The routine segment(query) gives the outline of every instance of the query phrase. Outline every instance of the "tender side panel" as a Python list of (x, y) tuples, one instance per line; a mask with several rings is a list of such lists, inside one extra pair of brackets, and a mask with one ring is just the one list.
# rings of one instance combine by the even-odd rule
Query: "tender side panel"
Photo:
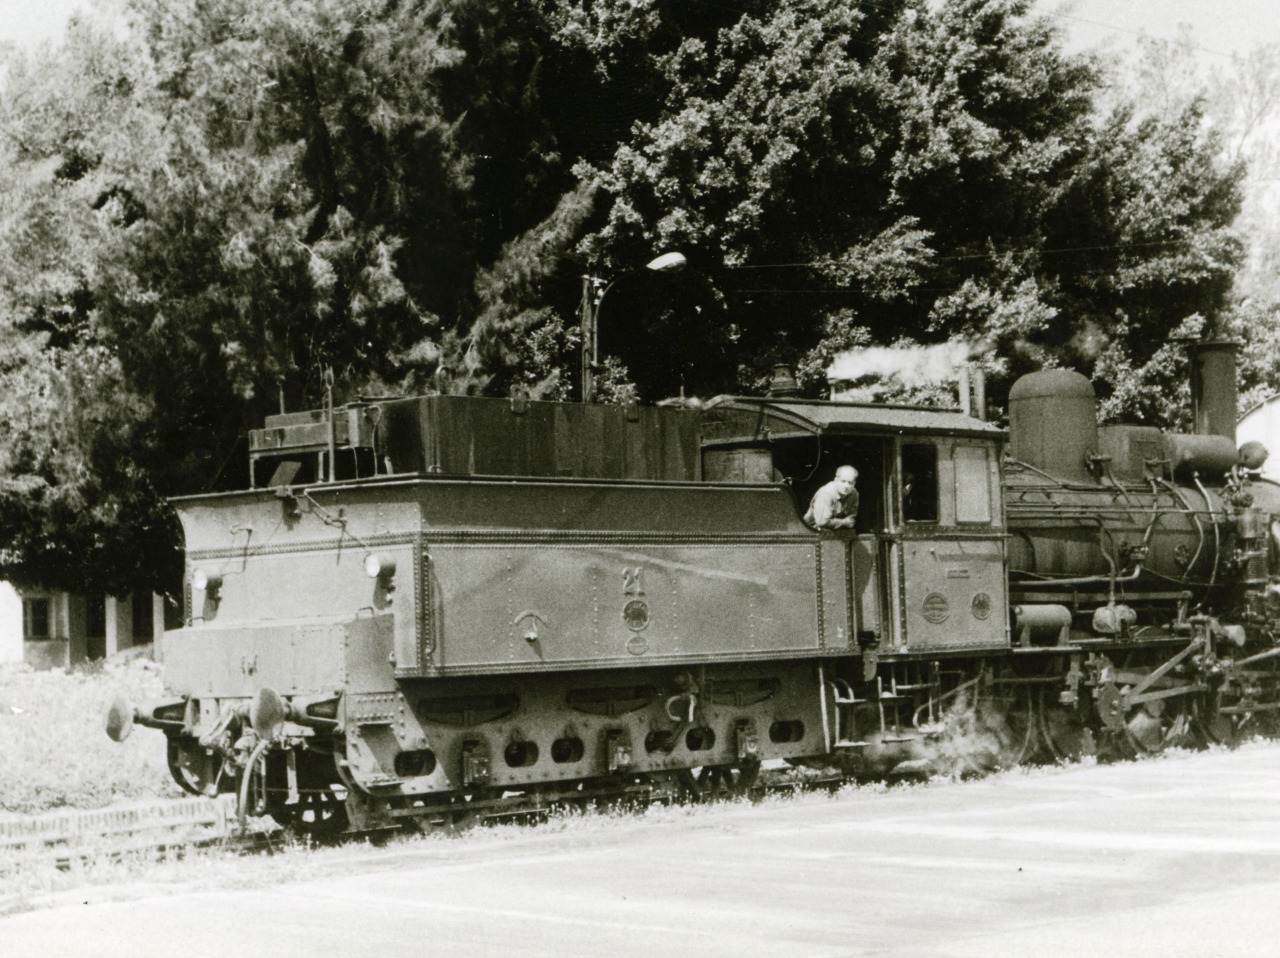
[(902, 543), (907, 650), (913, 652), (951, 649), (1006, 648), (1009, 643), (1002, 540), (973, 538), (937, 539), (907, 540)]
[[(457, 482), (419, 483), (423, 515), (426, 619), (421, 654), (424, 675), (607, 667), (621, 664), (732, 661), (783, 655), (818, 655), (823, 651), (823, 610), (818, 598), (819, 537), (802, 526), (790, 495), (780, 487), (705, 485)], [(849, 628), (843, 609), (831, 629)]]
[[(302, 620), (344, 621), (396, 613), (392, 658), (398, 677), (605, 667), (627, 663), (693, 663), (844, 652), (850, 647), (848, 543), (833, 539), (823, 588), (820, 537), (802, 525), (792, 498), (782, 487), (685, 484), (440, 478), (203, 498), (180, 502), (191, 571), (207, 573), (217, 586), (190, 590), (191, 629), (219, 631)], [(366, 575), (365, 561), (372, 557), (395, 570), (385, 577)]]
[(344, 688), (350, 691), (385, 691), (394, 688), (390, 662), (395, 618), (389, 614), (347, 622), (282, 622), (269, 625), (185, 628), (164, 633), (163, 652), (167, 682), (174, 692), (202, 697), (229, 698), (249, 697), (265, 686), (285, 695), (334, 692)]
[(522, 542), (436, 542), (431, 546), (429, 568), (435, 641), (433, 666), (443, 673), (589, 668), (645, 662), (706, 661), (820, 652), (822, 631), (815, 596), (817, 574), (816, 539), (793, 541), (745, 540), (681, 544), (635, 541), (568, 543), (551, 538)]
[[(396, 660), (415, 668), (420, 632), (416, 573), (421, 554), (419, 530), (421, 512), (410, 484), (395, 487), (349, 487), (339, 490), (315, 489), (312, 493), (283, 498), (269, 492), (184, 500), (178, 503), (185, 534), (189, 568), (220, 579), (216, 589), (190, 589), (191, 624), (194, 631), (309, 619), (334, 621), (396, 612)], [(370, 578), (364, 563), (373, 554), (394, 563), (394, 574)]]
[[(397, 611), (396, 658), (407, 666), (415, 665), (420, 633), (416, 623), (417, 595), (414, 587), (416, 558), (420, 554), (414, 537), (405, 542), (380, 541), (369, 550), (349, 541), (338, 549), (331, 543), (309, 543), (287, 551), (266, 550), (232, 559), (195, 555), (191, 565), (218, 570), (223, 582), (217, 590), (193, 590), (193, 625), (195, 631), (286, 621), (321, 618), (353, 619)], [(395, 561), (395, 575), (388, 578), (369, 578), (364, 563), (371, 550)]]

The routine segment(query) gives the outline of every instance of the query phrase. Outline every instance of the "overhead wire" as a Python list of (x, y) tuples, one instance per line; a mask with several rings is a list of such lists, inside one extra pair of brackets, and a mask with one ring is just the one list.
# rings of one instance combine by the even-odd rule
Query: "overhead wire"
[(1144, 31), (1130, 29), (1089, 19), (1061, 13), (1050, 15), (1053, 18), (1075, 22), (1097, 27), (1112, 33), (1123, 33), (1140, 38), (1187, 47), (1215, 56), (1233, 60), (1236, 54), (1230, 54), (1208, 48), (1184, 38), (1172, 38), (1154, 36)]

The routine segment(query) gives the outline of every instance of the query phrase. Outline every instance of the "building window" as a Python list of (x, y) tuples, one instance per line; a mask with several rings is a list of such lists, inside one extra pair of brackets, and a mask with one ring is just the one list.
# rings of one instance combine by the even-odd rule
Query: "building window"
[(131, 597), (132, 625), (132, 638), (136, 641), (140, 640), (149, 641), (153, 640), (152, 597), (150, 592), (134, 592)]
[(106, 598), (104, 594), (86, 596), (86, 610), (85, 631), (86, 637), (94, 639), (104, 639), (106, 635)]
[(30, 598), (23, 601), (24, 618), (24, 629), (25, 637), (30, 640), (47, 640), (51, 638), (50, 621), (50, 600), (46, 598)]

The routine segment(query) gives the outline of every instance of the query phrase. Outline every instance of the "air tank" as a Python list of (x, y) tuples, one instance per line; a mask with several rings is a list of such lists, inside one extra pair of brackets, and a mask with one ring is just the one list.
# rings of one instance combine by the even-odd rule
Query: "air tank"
[(1092, 484), (1096, 482), (1088, 469), (1089, 458), (1098, 452), (1098, 433), (1094, 390), (1089, 379), (1080, 373), (1064, 369), (1050, 369), (1026, 375), (1015, 381), (1009, 395), (1011, 451), (1015, 458), (1063, 480)]

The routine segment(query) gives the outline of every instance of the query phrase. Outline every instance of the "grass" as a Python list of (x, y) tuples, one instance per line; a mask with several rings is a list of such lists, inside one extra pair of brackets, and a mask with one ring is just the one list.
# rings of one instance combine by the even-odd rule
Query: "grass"
[(93, 809), (124, 801), (176, 797), (183, 794), (167, 772), (165, 736), (157, 730), (137, 727), (124, 743), (113, 743), (104, 732), (104, 717), (113, 697), (122, 694), (134, 703), (163, 695), (159, 664), (137, 657), (67, 670), (36, 671), (24, 666), (0, 666), (0, 813), (36, 814), (64, 808)]

